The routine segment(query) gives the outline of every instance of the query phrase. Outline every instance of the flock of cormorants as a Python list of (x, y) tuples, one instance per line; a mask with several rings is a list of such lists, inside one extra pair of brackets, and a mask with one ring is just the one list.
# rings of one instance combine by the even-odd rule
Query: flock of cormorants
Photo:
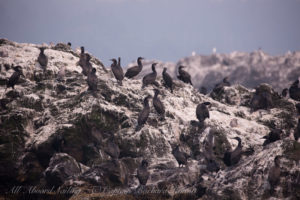
[[(82, 68), (82, 72), (87, 78), (88, 90), (97, 91), (97, 84), (98, 80), (96, 74), (96, 70), (90, 62), (91, 56), (84, 51), (84, 47), (81, 47), (81, 51), (78, 64)], [(125, 76), (121, 65), (121, 60), (119, 56), (118, 61), (115, 59), (111, 59), (112, 62), (111, 67), (113, 74), (121, 87), (124, 77), (131, 79), (138, 75), (142, 71), (143, 67), (142, 60), (145, 58), (138, 57), (137, 62), (137, 66), (133, 66), (126, 71)], [(232, 138), (238, 141), (237, 147), (232, 151), (225, 152), (223, 160), (226, 166), (236, 165), (239, 161), (243, 152), (242, 151), (242, 143), (241, 138), (236, 137)], [(268, 108), (271, 97), (269, 93), (265, 91), (261, 93), (257, 90), (251, 101), (251, 105), (259, 105), (263, 104), (262, 106), (253, 108), (254, 110), (264, 108)], [(149, 94), (143, 101), (144, 106), (138, 117), (136, 131), (139, 131), (146, 122), (150, 112), (149, 99), (152, 98)], [(274, 160), (275, 165), (270, 170), (268, 179), (272, 188), (278, 182), (280, 174), (280, 157), (276, 156)], [(209, 117), (209, 111), (207, 106), (209, 106), (211, 102), (205, 102), (198, 105), (196, 109), (196, 114), (199, 124), (203, 124), (204, 120)], [(150, 173), (147, 170), (148, 162), (144, 159), (137, 171), (138, 179), (141, 185), (146, 185)], [(296, 80), (289, 89), (284, 89), (281, 96), (286, 97), (288, 92), (290, 97), (295, 100), (300, 101), (300, 95), (299, 80)], [(155, 68), (158, 63), (152, 63), (152, 72), (144, 76), (142, 80), (142, 88), (152, 84), (158, 86), (156, 81), (157, 73)], [(6, 84), (6, 89), (12, 87), (13, 90), (15, 85), (23, 74), (21, 66), (17, 66), (13, 67), (15, 72), (11, 75)], [(158, 97), (160, 93), (159, 89), (154, 89), (153, 106), (158, 114), (164, 119), (165, 109), (163, 104)], [(171, 150), (178, 163), (179, 167), (187, 164), (187, 158), (189, 157), (186, 153), (179, 151), (179, 145), (177, 145), (175, 149)], [(108, 147), (105, 151), (114, 159), (119, 158), (119, 148), (111, 139), (107, 142)], [(172, 77), (167, 72), (167, 68), (164, 68), (162, 74), (164, 82), (164, 86), (173, 93), (174, 86)], [(177, 78), (185, 83), (192, 85), (190, 74), (187, 71), (183, 70), (184, 66), (179, 66)], [(272, 130), (268, 135), (264, 137), (265, 141), (263, 145), (266, 145), (280, 139), (281, 130)], [(37, 60), (43, 70), (45, 71), (48, 63), (48, 58), (44, 53), (45, 48), (42, 47)], [(214, 92), (218, 92), (225, 86), (230, 86), (227, 76), (223, 81), (215, 86)], [(300, 117), (294, 135), (296, 141), (300, 137)], [(299, 115), (300, 113), (300, 102), (296, 105)], [(202, 87), (202, 89), (206, 94), (206, 89)]]

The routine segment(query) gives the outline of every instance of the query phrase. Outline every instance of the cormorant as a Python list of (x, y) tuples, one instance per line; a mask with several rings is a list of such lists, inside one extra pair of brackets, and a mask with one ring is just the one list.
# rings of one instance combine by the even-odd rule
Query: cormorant
[(256, 91), (250, 102), (250, 105), (251, 111), (255, 111), (259, 109), (268, 109), (272, 108), (273, 104), (272, 95), (270, 90), (265, 88), (262, 86), (257, 88), (256, 87)]
[(211, 104), (210, 102), (206, 102), (199, 104), (196, 109), (196, 113), (197, 119), (198, 119), (200, 123), (204, 122), (205, 119), (210, 117), (209, 115), (209, 111), (207, 107), (207, 106)]
[(294, 132), (294, 137), (297, 142), (300, 137), (300, 118), (298, 118), (298, 123), (296, 128)]
[(158, 93), (159, 95), (160, 93), (158, 89), (154, 89), (155, 93), (153, 100), (153, 105), (158, 114), (162, 116), (162, 118), (164, 118), (165, 110), (164, 106), (158, 97)]
[(173, 92), (173, 81), (171, 77), (167, 72), (167, 68), (164, 68), (163, 71), (162, 76), (163, 74), (163, 78), (166, 88), (170, 88), (172, 94)]
[(130, 78), (132, 78), (139, 74), (142, 70), (143, 66), (142, 63), (142, 59), (145, 59), (141, 57), (138, 57), (137, 61), (138, 65), (139, 66), (133, 66), (135, 67), (128, 68), (125, 74), (125, 77)]
[(86, 57), (85, 50), (83, 46), (81, 46), (81, 51), (79, 61), (78, 63), (80, 67), (81, 66), (83, 68), (86, 62)]
[(90, 55), (86, 53), (85, 56), (85, 63), (81, 66), (82, 68), (82, 73), (86, 76), (88, 76), (88, 73), (89, 75), (92, 69), (93, 68), (91, 63), (90, 62), (91, 57)]
[(231, 151), (232, 152), (228, 151), (225, 152), (223, 160), (224, 162), (227, 166), (231, 166), (237, 164), (239, 161), (241, 157), (242, 152), (242, 148), (241, 139), (239, 137), (235, 137), (235, 138), (232, 139), (236, 139), (238, 141), (238, 145), (235, 150)]
[(179, 76), (177, 76), (178, 79), (186, 83), (188, 83), (192, 85), (191, 78), (190, 74), (181, 68), (184, 68), (184, 66), (179, 66), (178, 72), (179, 74)]
[(6, 89), (10, 87), (12, 87), (13, 90), (16, 83), (17, 84), (18, 81), (21, 75), (22, 76), (24, 77), (21, 66), (15, 66), (17, 67), (13, 68), (15, 71), (11, 76), (7, 82), (7, 84), (6, 82), (7, 87)]
[(228, 86), (230, 86), (231, 85), (229, 81), (228, 82), (228, 77), (225, 77), (221, 83), (216, 84), (214, 89), (212, 90), (217, 93), (221, 91), (223, 87)]
[(179, 165), (179, 168), (181, 165), (185, 165), (187, 164), (187, 160), (188, 156), (186, 153), (180, 151), (179, 149), (179, 145), (178, 144), (174, 150), (172, 150), (172, 153), (177, 161)]
[(280, 156), (276, 156), (274, 160), (274, 166), (269, 170), (268, 179), (269, 182), (271, 187), (271, 191), (273, 191), (276, 185), (279, 183), (280, 179)]
[(207, 91), (206, 87), (202, 86), (201, 87), (199, 90), (200, 93), (204, 95), (208, 94), (207, 93)]
[(67, 45), (71, 47), (71, 42), (68, 42)]
[(263, 137), (265, 139), (266, 139), (263, 144), (263, 146), (265, 146), (269, 144), (278, 140), (280, 140), (280, 135), (282, 131), (279, 129), (273, 129), (269, 134)]
[(89, 87), (88, 90), (96, 91), (97, 90), (97, 86), (98, 80), (96, 74), (96, 69), (94, 68), (92, 68), (92, 71), (88, 74), (87, 81)]
[(148, 165), (148, 162), (146, 160), (142, 160), (141, 164), (138, 169), (137, 172), (137, 176), (140, 183), (140, 185), (146, 185), (148, 179), (150, 174), (147, 169)]
[(118, 159), (120, 154), (120, 150), (118, 145), (114, 142), (114, 137), (110, 137), (112, 138), (109, 138), (106, 144), (106, 147), (104, 149), (105, 153), (107, 153), (110, 157), (114, 159)]
[(38, 61), (40, 65), (43, 69), (44, 70), (46, 69), (48, 62), (48, 58), (44, 53), (45, 48), (43, 47), (40, 48), (40, 53), (38, 57)]
[(144, 98), (144, 103), (143, 101), (144, 106), (143, 110), (139, 113), (138, 118), (138, 124), (136, 128), (136, 131), (139, 131), (141, 127), (145, 124), (148, 118), (150, 112), (149, 99), (152, 98), (149, 94), (148, 96)]
[(284, 90), (283, 88), (281, 95), (283, 96), (281, 97), (286, 97), (288, 92), (288, 89), (286, 88)]
[(124, 79), (124, 75), (122, 67), (120, 65), (120, 58), (119, 56), (119, 60), (118, 64), (116, 59), (112, 59), (110, 60), (114, 62), (111, 64), (111, 68), (113, 73), (119, 84), (120, 85), (122, 85), (122, 80)]
[(143, 83), (142, 88), (143, 88), (150, 84), (155, 84), (156, 76), (157, 78), (157, 73), (155, 67), (157, 64), (158, 63), (153, 63), (152, 66), (152, 73), (150, 73), (144, 76), (142, 81)]
[(290, 86), (289, 91), (289, 96), (293, 99), (297, 101), (300, 101), (300, 88), (298, 87), (299, 81), (298, 79)]

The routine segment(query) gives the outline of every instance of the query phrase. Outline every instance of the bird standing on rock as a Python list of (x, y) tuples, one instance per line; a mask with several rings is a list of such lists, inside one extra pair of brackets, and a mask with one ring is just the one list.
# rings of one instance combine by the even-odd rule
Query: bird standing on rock
[(179, 76), (177, 76), (179, 80), (184, 81), (182, 82), (188, 83), (192, 85), (193, 85), (191, 81), (191, 77), (189, 73), (184, 70), (183, 71), (184, 66), (179, 66), (178, 72), (179, 74)]
[(241, 138), (237, 137), (236, 137), (232, 139), (236, 139), (238, 141), (238, 145), (235, 150), (231, 151), (232, 152), (228, 151), (225, 152), (223, 160), (224, 162), (227, 166), (231, 166), (237, 164), (239, 161), (241, 157), (242, 153), (242, 149)]
[(16, 85), (20, 78), (20, 76), (23, 76), (24, 77), (21, 66), (17, 66), (15, 67), (14, 68), (15, 71), (8, 80), (6, 84), (7, 88), (5, 89), (6, 92), (6, 89), (10, 87), (12, 87), (13, 90), (15, 85)]
[(153, 63), (152, 66), (152, 73), (150, 73), (144, 76), (142, 81), (143, 83), (142, 88), (146, 87), (146, 86), (151, 84), (155, 84), (156, 76), (157, 78), (157, 73), (155, 67), (157, 64), (158, 63)]
[(118, 63), (116, 59), (112, 59), (110, 60), (114, 63), (111, 64), (111, 68), (113, 73), (119, 84), (120, 85), (122, 86), (122, 80), (124, 79), (124, 75), (122, 67), (120, 65), (120, 58), (119, 56)]
[(97, 91), (97, 86), (98, 80), (96, 74), (96, 69), (94, 68), (92, 68), (92, 70), (88, 75), (87, 82), (89, 87), (88, 90), (95, 91)]
[(280, 156), (276, 156), (274, 160), (274, 166), (271, 168), (270, 168), (268, 176), (268, 180), (270, 184), (271, 188), (271, 189), (269, 190), (274, 191), (275, 186), (279, 183), (280, 179)]
[(161, 115), (162, 119), (164, 119), (165, 110), (164, 106), (158, 97), (158, 93), (159, 95), (160, 93), (158, 89), (154, 89), (155, 93), (154, 97), (153, 98), (153, 105), (158, 114)]
[(297, 101), (300, 101), (300, 88), (298, 87), (299, 83), (299, 82), (298, 78), (291, 86), (289, 89), (289, 96), (293, 99)]
[(178, 144), (174, 150), (172, 150), (172, 154), (173, 154), (179, 165), (179, 168), (182, 164), (182, 166), (187, 164), (187, 160), (188, 156), (186, 153), (180, 151), (179, 149), (179, 145)]
[(137, 176), (140, 183), (140, 185), (146, 185), (148, 179), (150, 174), (147, 169), (148, 165), (148, 162), (145, 160), (144, 159), (141, 163), (141, 164), (137, 171)]
[(209, 111), (207, 107), (208, 106), (212, 104), (209, 102), (205, 102), (200, 104), (199, 104), (196, 109), (196, 114), (197, 118), (201, 124), (202, 123), (203, 123), (205, 119), (210, 117), (209, 115)]
[(173, 92), (173, 80), (169, 74), (167, 72), (167, 68), (164, 68), (162, 73), (164, 82), (166, 87), (166, 88), (170, 88), (172, 94)]
[(45, 48), (44, 47), (40, 47), (42, 48), (38, 48), (40, 49), (40, 53), (38, 57), (38, 61), (43, 70), (47, 70), (46, 69), (48, 62), (48, 58), (44, 53)]
[(138, 124), (136, 128), (136, 131), (139, 131), (141, 128), (146, 122), (148, 118), (150, 112), (149, 99), (152, 98), (149, 94), (144, 100), (143, 102), (144, 106), (143, 110), (139, 113), (138, 118)]
[(134, 77), (138, 75), (142, 70), (143, 66), (142, 63), (142, 59), (145, 59), (141, 57), (138, 57), (137, 61), (138, 65), (139, 66), (134, 66), (130, 68), (129, 67), (125, 74), (125, 77), (129, 78), (129, 79)]

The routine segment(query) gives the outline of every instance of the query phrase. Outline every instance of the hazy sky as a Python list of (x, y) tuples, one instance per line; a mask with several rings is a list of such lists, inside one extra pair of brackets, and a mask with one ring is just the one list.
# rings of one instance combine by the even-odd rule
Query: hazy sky
[(150, 59), (175, 62), (180, 58), (190, 55), (193, 50), (198, 54), (211, 54), (212, 48), (217, 47), (217, 52), (229, 53), (235, 50), (250, 52), (260, 47), (269, 54), (281, 54), (289, 50), (300, 50), (300, 0), (0, 0), (0, 37), (19, 42), (41, 43), (46, 42), (71, 42), (73, 47), (83, 46), (107, 65), (110, 64), (109, 58), (121, 56), (124, 65), (140, 56)]

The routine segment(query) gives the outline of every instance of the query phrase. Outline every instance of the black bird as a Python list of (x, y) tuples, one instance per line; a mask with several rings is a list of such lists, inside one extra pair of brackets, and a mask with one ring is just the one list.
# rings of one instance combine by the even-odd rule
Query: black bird
[(300, 101), (300, 88), (298, 87), (299, 81), (300, 80), (297, 80), (290, 86), (289, 91), (289, 96), (293, 99), (297, 101)]
[(281, 95), (283, 96), (281, 97), (286, 97), (288, 92), (288, 89), (286, 88), (284, 90), (283, 88)]
[(263, 146), (265, 146), (278, 140), (280, 140), (280, 136), (282, 132), (280, 129), (273, 129), (269, 134), (263, 137), (265, 139), (266, 139), (263, 144)]
[(300, 118), (298, 118), (298, 123), (296, 128), (294, 132), (294, 137), (297, 142), (300, 137)]
[(72, 42), (68, 42), (67, 45), (71, 47), (72, 44), (70, 43)]
[(164, 117), (165, 112), (165, 108), (164, 106), (158, 97), (158, 93), (159, 95), (160, 93), (158, 89), (154, 89), (155, 93), (153, 100), (153, 105), (158, 114), (162, 116), (163, 119)]
[(97, 90), (97, 86), (98, 80), (96, 74), (96, 69), (94, 68), (92, 68), (92, 71), (88, 74), (87, 81), (89, 87), (88, 90), (96, 91)]
[(120, 150), (118, 145), (115, 143), (114, 138), (115, 137), (110, 137), (112, 138), (109, 138), (104, 149), (105, 153), (107, 153), (110, 157), (114, 159), (118, 159), (120, 154)]
[(271, 91), (270, 90), (263, 87), (258, 87), (257, 86), (256, 91), (252, 98), (250, 102), (250, 105), (251, 111), (255, 111), (259, 109), (269, 109), (273, 107), (273, 103)]
[(92, 68), (93, 68), (91, 63), (90, 62), (91, 57), (90, 55), (86, 53), (85, 56), (85, 63), (81, 66), (82, 68), (82, 73), (86, 76), (88, 76), (92, 70)]
[(129, 67), (125, 74), (125, 77), (130, 78), (132, 78), (139, 74), (142, 70), (143, 66), (142, 63), (142, 59), (145, 59), (141, 57), (138, 57), (137, 61), (138, 65), (139, 66), (134, 66), (130, 68)]
[(269, 182), (271, 187), (271, 191), (273, 191), (276, 185), (279, 183), (280, 179), (280, 156), (276, 156), (274, 160), (274, 166), (269, 170), (268, 179)]
[(43, 47), (40, 48), (40, 53), (38, 57), (38, 61), (40, 65), (43, 69), (44, 70), (46, 69), (48, 62), (48, 58), (44, 53), (45, 48)]
[(120, 85), (122, 85), (122, 80), (124, 79), (124, 75), (122, 67), (120, 65), (120, 58), (119, 56), (119, 60), (118, 64), (116, 59), (112, 59), (110, 60), (114, 62), (111, 64), (111, 68), (113, 73), (119, 84)]
[(18, 81), (21, 75), (22, 76), (24, 77), (21, 66), (15, 66), (17, 67), (13, 68), (15, 71), (11, 76), (7, 82), (7, 84), (6, 82), (7, 87), (6, 89), (10, 87), (12, 87), (13, 90), (16, 83), (17, 84)]
[(228, 77), (225, 77), (221, 83), (216, 84), (214, 89), (213, 90), (213, 91), (218, 93), (219, 92), (226, 86), (230, 86), (231, 85), (229, 81), (228, 82)]
[(148, 162), (146, 160), (142, 160), (142, 162), (137, 171), (137, 176), (140, 183), (140, 185), (146, 185), (148, 179), (150, 174), (147, 169), (148, 165)]
[(181, 68), (184, 68), (184, 66), (179, 66), (178, 72), (179, 74), (179, 76), (177, 76), (178, 79), (186, 83), (188, 83), (192, 85), (191, 78), (190, 74)]
[(232, 139), (236, 139), (238, 141), (238, 145), (235, 150), (231, 151), (232, 152), (228, 151), (225, 152), (223, 160), (224, 162), (227, 166), (231, 166), (237, 164), (239, 161), (241, 157), (242, 152), (242, 148), (241, 139), (239, 137), (235, 137), (235, 138)]
[(148, 118), (150, 112), (149, 99), (152, 98), (149, 94), (144, 100), (143, 102), (144, 106), (143, 110), (139, 113), (138, 118), (138, 124), (136, 128), (136, 131), (139, 131), (141, 128), (146, 122)]
[(81, 46), (81, 51), (79, 61), (78, 63), (80, 67), (81, 66), (83, 68), (86, 62), (86, 57), (85, 50), (83, 46)]
[(150, 84), (155, 84), (156, 76), (157, 78), (157, 73), (155, 67), (157, 64), (158, 63), (153, 63), (152, 66), (152, 73), (150, 73), (144, 76), (142, 81), (143, 83), (142, 88), (143, 88)]
[(202, 86), (201, 87), (199, 90), (200, 93), (204, 95), (208, 94), (207, 93), (207, 91), (206, 87)]
[(196, 109), (196, 113), (197, 119), (198, 119), (200, 123), (204, 122), (205, 119), (210, 117), (209, 115), (209, 111), (207, 107), (207, 106), (211, 104), (210, 102), (206, 102), (199, 104)]
[(164, 82), (166, 87), (166, 88), (170, 88), (172, 94), (173, 92), (173, 80), (169, 74), (167, 72), (167, 68), (164, 68), (162, 73)]
[(174, 150), (172, 150), (172, 153), (177, 161), (179, 165), (179, 168), (181, 165), (185, 165), (187, 164), (187, 160), (188, 156), (186, 153), (180, 151), (179, 149), (179, 145), (178, 144)]

